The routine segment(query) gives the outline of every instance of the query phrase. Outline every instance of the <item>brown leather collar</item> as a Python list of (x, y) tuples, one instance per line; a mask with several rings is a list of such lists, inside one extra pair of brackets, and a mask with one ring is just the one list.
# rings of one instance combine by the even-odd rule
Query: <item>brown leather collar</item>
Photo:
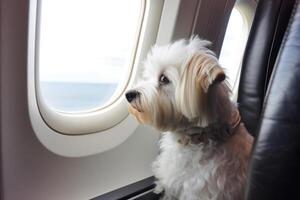
[(236, 131), (239, 127), (241, 123), (241, 118), (238, 111), (236, 110), (233, 114), (233, 122), (229, 124), (229, 123), (224, 124), (220, 123), (215, 123), (210, 125), (206, 127), (192, 127), (196, 130), (195, 133), (191, 134), (182, 135), (182, 137), (177, 141), (181, 144), (185, 146), (189, 144), (189, 143), (194, 144), (199, 144), (201, 143), (206, 144), (210, 141), (209, 140), (213, 141), (217, 143), (221, 143), (225, 141), (233, 135), (234, 135)]

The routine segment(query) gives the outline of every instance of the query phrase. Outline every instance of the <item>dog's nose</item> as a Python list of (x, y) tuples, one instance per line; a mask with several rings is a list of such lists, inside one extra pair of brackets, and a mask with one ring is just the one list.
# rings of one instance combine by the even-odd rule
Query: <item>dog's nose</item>
[(126, 95), (126, 98), (129, 103), (133, 100), (138, 97), (140, 93), (138, 91), (134, 90), (129, 90), (131, 91), (126, 92), (125, 97)]

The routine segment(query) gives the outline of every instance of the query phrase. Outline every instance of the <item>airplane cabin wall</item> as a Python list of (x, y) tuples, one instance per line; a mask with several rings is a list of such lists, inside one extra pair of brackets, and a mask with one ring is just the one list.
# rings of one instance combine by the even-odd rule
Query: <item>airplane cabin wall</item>
[(148, 177), (152, 175), (151, 168), (151, 163), (157, 154), (157, 148), (156, 143), (158, 135), (154, 130), (146, 127), (139, 127), (132, 135), (129, 139), (119, 146), (107, 152), (91, 156), (79, 158), (68, 158), (57, 155), (47, 150), (38, 140), (32, 128), (28, 113), (27, 92), (27, 46), (28, 0), (1, 0), (1, 28), (2, 32), (1, 41), (1, 124), (1, 149), (3, 188), (3, 199), (8, 200), (24, 199), (33, 200), (65, 200), (69, 199), (76, 200), (88, 199)]

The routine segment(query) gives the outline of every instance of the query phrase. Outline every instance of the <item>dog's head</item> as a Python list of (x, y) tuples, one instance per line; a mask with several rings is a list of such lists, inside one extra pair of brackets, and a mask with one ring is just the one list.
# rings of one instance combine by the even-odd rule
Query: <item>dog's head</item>
[(219, 120), (220, 113), (218, 113), (223, 111), (217, 107), (226, 107), (228, 96), (228, 89), (223, 82), (226, 78), (223, 70), (219, 65), (214, 53), (206, 47), (210, 44), (208, 41), (200, 40), (197, 36), (188, 41), (184, 40), (180, 40), (172, 44), (160, 47), (154, 46), (148, 55), (144, 64), (143, 78), (130, 90), (126, 92), (126, 98), (129, 103), (129, 111), (140, 123), (144, 123), (152, 125), (161, 130), (170, 130), (178, 128), (181, 124), (192, 123), (202, 126), (206, 126)]

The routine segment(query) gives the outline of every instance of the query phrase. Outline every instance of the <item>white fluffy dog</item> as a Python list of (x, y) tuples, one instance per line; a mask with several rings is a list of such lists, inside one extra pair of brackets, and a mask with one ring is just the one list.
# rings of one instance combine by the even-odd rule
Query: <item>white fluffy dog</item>
[(253, 140), (241, 122), (239, 113), (234, 103), (229, 100), (230, 90), (225, 80), (225, 74), (213, 52), (208, 49), (209, 42), (194, 37), (189, 40), (180, 40), (172, 44), (160, 47), (154, 46), (147, 57), (142, 81), (137, 84), (134, 88), (126, 93), (126, 97), (129, 103), (129, 110), (139, 122), (149, 124), (163, 132), (160, 142), (160, 153), (153, 165), (153, 169), (157, 182), (156, 192), (164, 192), (163, 199), (198, 200), (239, 200), (243, 199), (247, 166)]

